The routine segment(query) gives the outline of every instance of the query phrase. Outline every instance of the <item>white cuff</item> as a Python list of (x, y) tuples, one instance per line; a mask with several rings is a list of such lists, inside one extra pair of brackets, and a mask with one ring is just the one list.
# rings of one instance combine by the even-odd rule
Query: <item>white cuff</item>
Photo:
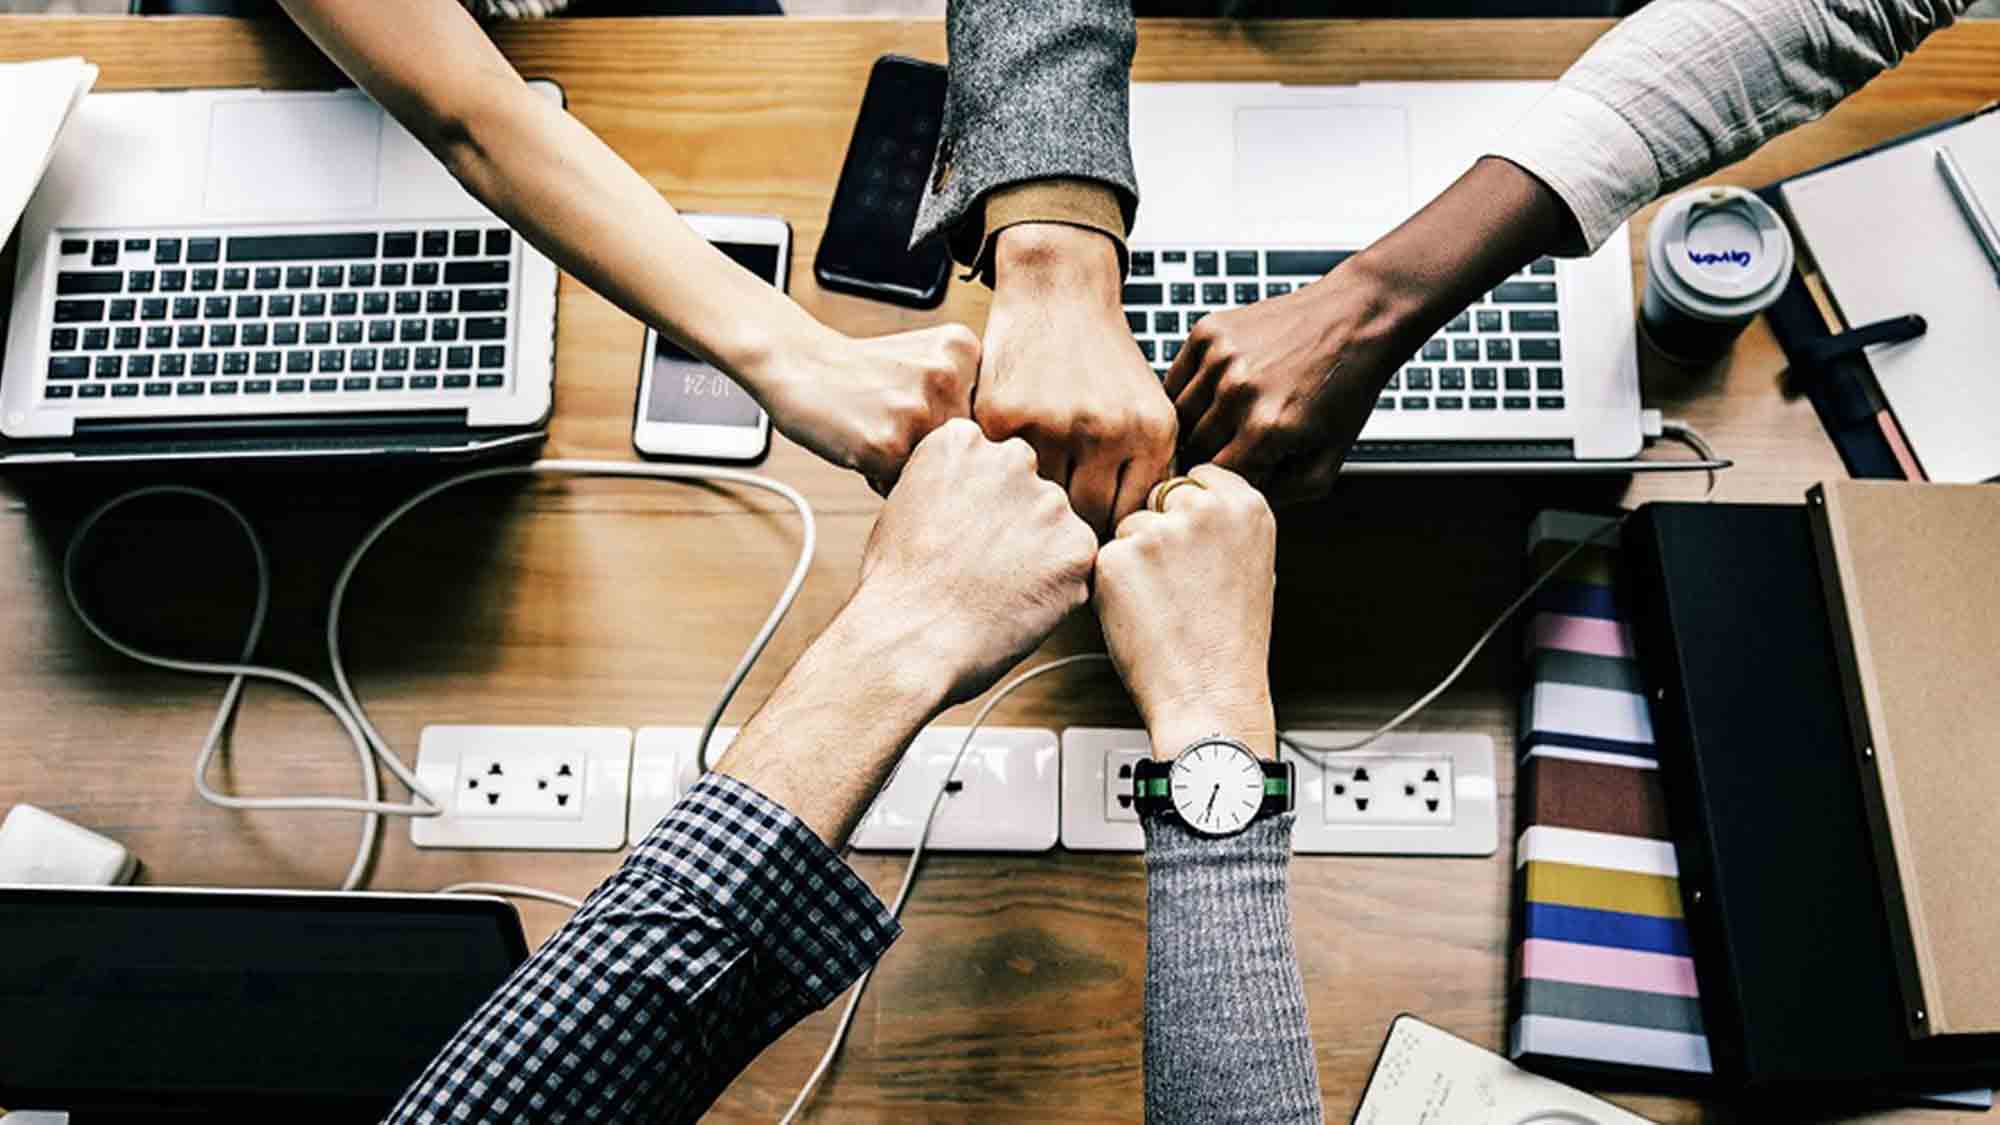
[(1602, 101), (1560, 82), (1550, 90), (1489, 154), (1511, 161), (1541, 180), (1567, 204), (1578, 225), (1589, 253), (1595, 251), (1623, 222), (1659, 194), (1661, 179), (1657, 162), (1641, 135), (1618, 113)]

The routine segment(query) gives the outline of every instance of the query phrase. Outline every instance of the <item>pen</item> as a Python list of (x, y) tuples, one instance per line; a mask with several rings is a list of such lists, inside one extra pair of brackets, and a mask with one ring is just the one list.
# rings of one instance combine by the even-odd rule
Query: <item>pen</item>
[(1977, 193), (1948, 147), (1940, 145), (1935, 152), (1937, 167), (1995, 273), (1996, 283), (2000, 283), (2000, 235)]

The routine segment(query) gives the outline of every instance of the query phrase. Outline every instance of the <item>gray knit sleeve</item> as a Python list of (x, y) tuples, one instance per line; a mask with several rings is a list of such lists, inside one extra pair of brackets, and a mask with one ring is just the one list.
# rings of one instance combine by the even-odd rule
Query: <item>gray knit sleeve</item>
[(1176, 820), (1147, 817), (1148, 931), (1144, 1050), (1146, 1116), (1148, 1123), (1322, 1122), (1319, 1081), (1294, 943), (1287, 891), (1294, 813), (1259, 820), (1238, 836), (1219, 839), (1201, 838)]

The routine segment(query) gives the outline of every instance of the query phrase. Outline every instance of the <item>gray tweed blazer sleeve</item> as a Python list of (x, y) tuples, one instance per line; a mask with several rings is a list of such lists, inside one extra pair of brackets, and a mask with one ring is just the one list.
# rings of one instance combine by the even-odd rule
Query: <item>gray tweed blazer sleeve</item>
[(951, 0), (948, 11), (949, 87), (941, 135), (931, 177), (917, 217), (912, 244), (946, 231), (955, 257), (969, 263), (983, 240), (983, 200), (988, 192), (1011, 184), (1050, 178), (1078, 178), (1102, 182), (1117, 191), (1129, 225), (1138, 201), (1129, 137), (1129, 76), (1136, 38), (1130, 0)]

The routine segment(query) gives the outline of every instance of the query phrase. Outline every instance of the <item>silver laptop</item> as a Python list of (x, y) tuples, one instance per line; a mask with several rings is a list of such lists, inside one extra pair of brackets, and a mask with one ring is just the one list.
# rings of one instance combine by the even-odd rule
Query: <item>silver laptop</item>
[[(1145, 200), (1131, 238), (1133, 259), (1124, 307), (1141, 348), (1163, 373), (1195, 323), (1210, 312), (1281, 295), (1312, 281), (1405, 219), (1472, 165), (1498, 135), (1529, 112), (1548, 83), (1370, 83), (1333, 87), (1202, 83), (1134, 84), (1132, 99), (1132, 145)], [(1623, 227), (1587, 260), (1538, 260), (1451, 321), (1390, 381), (1349, 460), (1348, 471), (1411, 468), (1535, 470), (1633, 458), (1642, 447), (1629, 241)]]
[[(25, 213), (0, 393), (0, 464), (392, 456), (470, 456), (534, 447), (543, 439), (552, 401), (556, 272), (552, 264), (467, 193), (426, 149), (361, 92), (194, 91), (90, 94), (76, 111)], [(538, 81), (538, 91), (559, 103), (556, 86)]]

